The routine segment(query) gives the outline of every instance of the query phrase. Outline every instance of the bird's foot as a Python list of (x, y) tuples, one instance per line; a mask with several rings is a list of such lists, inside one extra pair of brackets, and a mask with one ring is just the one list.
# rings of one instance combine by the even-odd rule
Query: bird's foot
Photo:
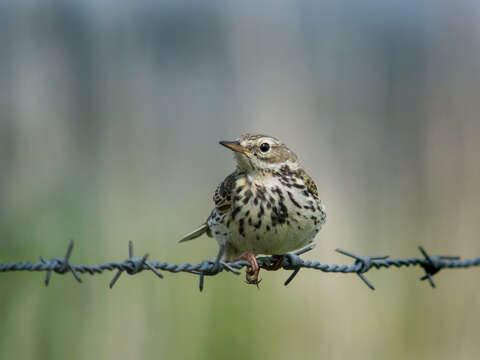
[(258, 279), (259, 271), (260, 269), (256, 258), (254, 254), (250, 252), (245, 252), (238, 258), (241, 260), (245, 260), (249, 262), (250, 264), (246, 271), (246, 281), (248, 284), (252, 284), (257, 285), (257, 288), (261, 280)]
[(272, 255), (272, 256), (275, 260), (272, 264), (268, 265), (263, 265), (262, 268), (268, 271), (275, 271), (281, 269), (283, 266), (285, 258), (285, 255)]

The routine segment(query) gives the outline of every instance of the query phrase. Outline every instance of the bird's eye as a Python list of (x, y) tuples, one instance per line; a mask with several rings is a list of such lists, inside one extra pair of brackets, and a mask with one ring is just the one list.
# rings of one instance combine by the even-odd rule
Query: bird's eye
[(262, 143), (260, 146), (260, 150), (264, 153), (268, 152), (270, 150), (270, 146), (269, 144), (265, 142), (266, 143)]

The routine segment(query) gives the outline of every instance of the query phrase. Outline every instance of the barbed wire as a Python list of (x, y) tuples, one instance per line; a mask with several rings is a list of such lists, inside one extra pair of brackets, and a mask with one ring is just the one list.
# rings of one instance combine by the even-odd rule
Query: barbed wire
[[(71, 240), (64, 257), (47, 260), (40, 256), (40, 261), (35, 263), (27, 262), (0, 263), (0, 272), (27, 271), (46, 271), (45, 286), (49, 284), (52, 272), (63, 275), (70, 272), (79, 283), (83, 282), (79, 274), (87, 274), (92, 275), (101, 274), (105, 271), (118, 271), (108, 285), (112, 288), (123, 273), (133, 275), (149, 269), (159, 278), (163, 278), (161, 271), (173, 273), (185, 272), (199, 276), (199, 290), (203, 290), (205, 276), (214, 276), (224, 271), (239, 275), (242, 268), (250, 265), (248, 261), (242, 260), (227, 263), (222, 261), (216, 265), (216, 259), (208, 259), (196, 264), (185, 263), (180, 265), (148, 260), (148, 253), (141, 257), (134, 257), (133, 241), (129, 241), (128, 258), (121, 262), (109, 262), (97, 265), (74, 265), (69, 262), (75, 243)], [(421, 246), (417, 247), (421, 253), (421, 258), (412, 257), (391, 259), (387, 256), (360, 256), (344, 250), (338, 249), (336, 251), (355, 260), (351, 265), (323, 264), (315, 260), (304, 260), (300, 256), (313, 249), (313, 245), (293, 253), (286, 254), (283, 264), (283, 270), (294, 270), (284, 283), (285, 287), (293, 280), (302, 268), (317, 270), (329, 273), (354, 273), (372, 290), (376, 289), (364, 274), (373, 269), (384, 269), (392, 267), (401, 268), (399, 267), (420, 266), (426, 273), (419, 280), (428, 280), (431, 286), (435, 288), (433, 276), (443, 269), (462, 269), (480, 266), (480, 257), (472, 259), (462, 259), (457, 256), (451, 256), (429, 255)], [(264, 267), (275, 263), (276, 258), (267, 256), (257, 258), (259, 266)]]

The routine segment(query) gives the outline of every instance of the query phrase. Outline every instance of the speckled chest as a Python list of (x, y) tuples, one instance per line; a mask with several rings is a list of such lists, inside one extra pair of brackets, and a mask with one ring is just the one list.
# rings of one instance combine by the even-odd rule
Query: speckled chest
[(302, 178), (293, 173), (287, 173), (260, 174), (257, 176), (245, 175), (238, 178), (235, 183), (232, 192), (232, 202), (231, 211), (209, 223), (212, 232), (219, 242), (227, 244), (227, 258), (233, 258), (248, 250), (256, 254), (282, 254), (299, 248), (311, 243), (325, 221), (325, 211), (320, 201), (311, 194)]

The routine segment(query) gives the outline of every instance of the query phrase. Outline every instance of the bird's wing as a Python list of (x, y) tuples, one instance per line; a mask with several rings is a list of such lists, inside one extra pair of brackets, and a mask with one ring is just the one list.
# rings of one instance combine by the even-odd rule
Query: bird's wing
[(309, 192), (317, 199), (318, 199), (318, 192), (317, 187), (314, 181), (303, 169), (298, 169), (299, 175), (305, 183)]
[[(214, 193), (213, 200), (215, 204), (216, 212), (218, 214), (225, 214), (231, 210), (232, 202), (232, 194), (237, 178), (237, 173), (235, 172), (225, 178), (225, 180), (217, 186), (217, 188)], [(198, 228), (191, 232), (185, 235), (179, 242), (183, 242), (187, 241), (192, 240), (199, 237), (205, 233), (211, 237), (212, 235), (209, 228), (208, 220)]]
[(233, 191), (238, 175), (235, 171), (233, 173), (227, 176), (222, 183), (220, 183), (215, 191), (213, 198), (217, 212), (221, 214), (225, 213), (230, 211), (232, 205)]

